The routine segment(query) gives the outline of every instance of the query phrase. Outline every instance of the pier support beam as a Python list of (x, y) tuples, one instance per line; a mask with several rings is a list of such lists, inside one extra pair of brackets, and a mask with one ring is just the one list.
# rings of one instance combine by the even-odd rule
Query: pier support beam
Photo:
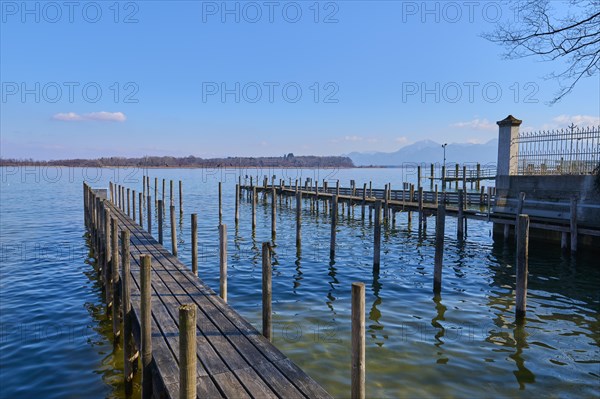
[(153, 385), (152, 382), (152, 336), (151, 325), (152, 321), (151, 314), (151, 255), (141, 255), (140, 260), (141, 270), (140, 268), (141, 291), (141, 345), (142, 367), (142, 395), (142, 399), (148, 399), (152, 398)]
[(365, 385), (365, 372), (366, 370), (365, 357), (365, 283), (352, 283), (352, 300), (351, 315), (352, 325), (351, 329), (352, 333), (352, 355), (351, 378), (351, 399), (365, 399), (366, 394)]
[(196, 309), (196, 304), (186, 304), (179, 307), (179, 353), (180, 399), (195, 399), (197, 395), (196, 390), (197, 357), (196, 352), (196, 324), (197, 320)]
[(272, 279), (271, 256), (271, 251), (269, 243), (266, 242), (262, 244), (262, 330), (263, 336), (270, 341), (272, 334)]
[[(227, 303), (227, 226), (224, 224), (219, 225), (220, 257), (220, 295), (223, 300)], [(253, 192), (257, 193), (256, 192), (255, 187)]]
[(444, 202), (438, 204), (436, 219), (436, 227), (435, 250), (434, 278), (433, 289), (434, 293), (439, 294), (441, 290), (443, 258), (444, 243), (445, 221), (445, 214), (446, 212)]
[(519, 219), (517, 231), (517, 250), (516, 273), (516, 318), (518, 322), (525, 320), (526, 310), (527, 284), (528, 274), (528, 250), (529, 228), (529, 216), (525, 215), (519, 215)]

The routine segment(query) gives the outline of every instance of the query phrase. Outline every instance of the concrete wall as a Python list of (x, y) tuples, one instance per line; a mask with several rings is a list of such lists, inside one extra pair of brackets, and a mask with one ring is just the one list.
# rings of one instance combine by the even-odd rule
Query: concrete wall
[(562, 175), (558, 176), (498, 176), (498, 187), (504, 187), (498, 189), (494, 212), (499, 212), (515, 214), (518, 204), (518, 197), (520, 192), (526, 192), (523, 213), (531, 215), (569, 220), (570, 215), (570, 201), (572, 196), (576, 195), (578, 199), (578, 210), (577, 219), (580, 226), (588, 225), (595, 226), (600, 226), (600, 194), (594, 187), (595, 176), (587, 175)]

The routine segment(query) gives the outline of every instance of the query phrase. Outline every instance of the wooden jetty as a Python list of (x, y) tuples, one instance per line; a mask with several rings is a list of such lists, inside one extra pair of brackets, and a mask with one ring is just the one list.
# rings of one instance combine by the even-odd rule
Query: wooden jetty
[[(326, 184), (319, 186), (308, 178), (302, 186), (297, 180), (294, 185), (287, 185), (281, 180), (279, 185), (269, 185), (265, 176), (262, 186), (250, 184), (242, 185), (239, 190), (246, 191), (250, 197), (255, 192), (267, 194), (273, 191), (279, 196), (288, 197), (300, 196), (311, 201), (323, 202), (323, 209), (326, 211), (334, 201), (342, 207), (346, 206), (349, 214), (356, 207), (361, 207), (361, 218), (365, 217), (365, 209), (369, 210), (369, 219), (372, 219), (378, 201), (382, 201), (383, 220), (394, 225), (396, 213), (407, 212), (410, 224), (412, 213), (418, 213), (419, 228), (427, 225), (427, 218), (436, 215), (440, 202), (445, 205), (445, 215), (459, 218), (457, 237), (466, 234), (467, 219), (485, 221), (504, 226), (504, 235), (507, 239), (510, 233), (515, 233), (518, 219), (515, 215), (522, 213), (527, 203), (524, 197), (516, 207), (516, 213), (508, 212), (494, 212), (496, 190), (492, 187), (481, 187), (479, 191), (466, 191), (459, 189), (452, 191), (424, 191), (422, 187), (417, 188), (413, 184), (403, 183), (401, 189), (391, 190), (387, 184), (385, 189), (368, 188), (365, 183), (362, 188), (357, 187), (354, 181), (350, 181), (350, 187), (340, 187), (339, 181), (335, 187), (330, 187)], [(566, 217), (548, 214), (537, 215), (527, 212), (530, 218), (529, 224), (532, 229), (552, 231), (571, 235), (576, 250), (578, 235), (600, 237), (600, 226), (577, 223), (577, 208), (575, 204), (566, 213)], [(539, 204), (531, 204), (533, 208)]]
[(142, 397), (173, 398), (330, 398), (329, 394), (282, 353), (191, 271), (152, 237), (142, 226), (142, 196), (140, 192), (140, 216), (137, 223), (127, 216), (129, 205), (120, 189), (111, 196), (114, 203), (108, 199), (107, 190), (95, 190), (84, 183), (84, 200), (85, 220), (96, 257), (99, 276), (104, 284), (109, 312), (112, 316), (115, 344), (124, 345), (125, 376), (128, 388), (140, 358), (142, 365)]

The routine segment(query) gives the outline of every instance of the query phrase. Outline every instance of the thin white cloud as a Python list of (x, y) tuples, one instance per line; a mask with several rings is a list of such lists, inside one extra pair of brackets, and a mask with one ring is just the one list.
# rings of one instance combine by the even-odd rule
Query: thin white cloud
[(75, 113), (71, 112), (67, 113), (60, 113), (53, 115), (52, 119), (62, 121), (79, 121), (83, 119), (81, 116)]
[(571, 115), (573, 116), (563, 114), (553, 118), (553, 121), (560, 125), (568, 126), (572, 123), (579, 126), (595, 126), (600, 125), (600, 117), (596, 116), (586, 115)]
[(52, 119), (60, 121), (102, 121), (119, 122), (123, 122), (127, 119), (124, 113), (120, 112), (111, 112), (101, 111), (99, 112), (94, 112), (83, 114), (78, 114), (73, 112), (65, 113), (58, 113), (53, 115)]
[(596, 116), (586, 115), (570, 115), (562, 114), (555, 117), (549, 122), (543, 124), (539, 126), (522, 126), (520, 130), (530, 132), (542, 130), (547, 130), (562, 129), (566, 128), (572, 124), (572, 123), (578, 127), (583, 127), (596, 126), (600, 125), (600, 117)]
[(459, 122), (451, 124), (452, 127), (465, 128), (473, 129), (478, 130), (497, 130), (497, 124), (493, 123), (486, 119), (479, 119), (477, 118), (470, 121), (463, 122)]
[(357, 141), (361, 141), (365, 138), (355, 135), (350, 136), (346, 135), (348, 136), (344, 136), (344, 140), (347, 141), (355, 142)]

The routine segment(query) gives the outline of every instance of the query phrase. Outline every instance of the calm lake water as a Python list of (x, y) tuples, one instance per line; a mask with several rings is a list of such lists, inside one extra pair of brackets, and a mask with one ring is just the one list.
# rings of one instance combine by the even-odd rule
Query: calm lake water
[[(600, 268), (595, 254), (581, 254), (575, 259), (562, 255), (558, 245), (530, 242), (528, 314), (524, 327), (514, 325), (515, 245), (492, 242), (490, 223), (470, 221), (467, 240), (457, 243), (455, 219), (447, 218), (442, 295), (436, 298), (432, 293), (435, 223), (431, 219), (426, 234), (419, 236), (415, 225), (408, 227), (405, 214), (398, 214), (396, 228), (385, 227), (382, 236), (382, 262), (379, 276), (372, 273), (372, 224), (360, 221), (360, 208), (355, 209), (356, 218), (340, 217), (336, 262), (329, 262), (329, 218), (303, 207), (303, 248), (298, 254), (295, 247), (295, 211), (293, 203), (278, 208), (273, 277), (274, 344), (336, 397), (350, 396), (350, 283), (360, 280), (366, 284), (367, 330), (367, 397), (405, 397), (597, 397), (600, 391)], [(95, 187), (107, 187), (109, 179), (141, 191), (141, 169), (2, 168), (0, 199), (0, 398), (81, 398), (123, 397), (121, 353), (113, 354), (110, 331), (85, 236), (82, 199), (83, 179)], [(159, 178), (159, 194), (163, 178), (184, 181), (184, 217), (178, 221), (179, 252), (183, 263), (190, 264), (190, 212), (199, 213), (199, 275), (210, 287), (219, 290), (217, 181), (223, 181), (225, 223), (229, 226), (229, 303), (260, 330), (261, 320), (261, 243), (270, 240), (270, 206), (259, 201), (256, 233), (251, 232), (251, 203), (242, 201), (239, 228), (234, 228), (234, 191), (238, 170), (152, 169), (149, 176)], [(341, 180), (344, 187), (353, 178), (359, 187), (370, 180), (377, 189), (389, 182), (398, 189), (403, 181), (414, 181), (415, 171), (396, 169), (348, 169), (344, 170), (264, 170), (257, 173), (294, 179), (298, 176)], [(166, 223), (165, 246), (170, 249), (170, 229)], [(242, 175), (257, 175), (256, 170), (243, 170)]]

